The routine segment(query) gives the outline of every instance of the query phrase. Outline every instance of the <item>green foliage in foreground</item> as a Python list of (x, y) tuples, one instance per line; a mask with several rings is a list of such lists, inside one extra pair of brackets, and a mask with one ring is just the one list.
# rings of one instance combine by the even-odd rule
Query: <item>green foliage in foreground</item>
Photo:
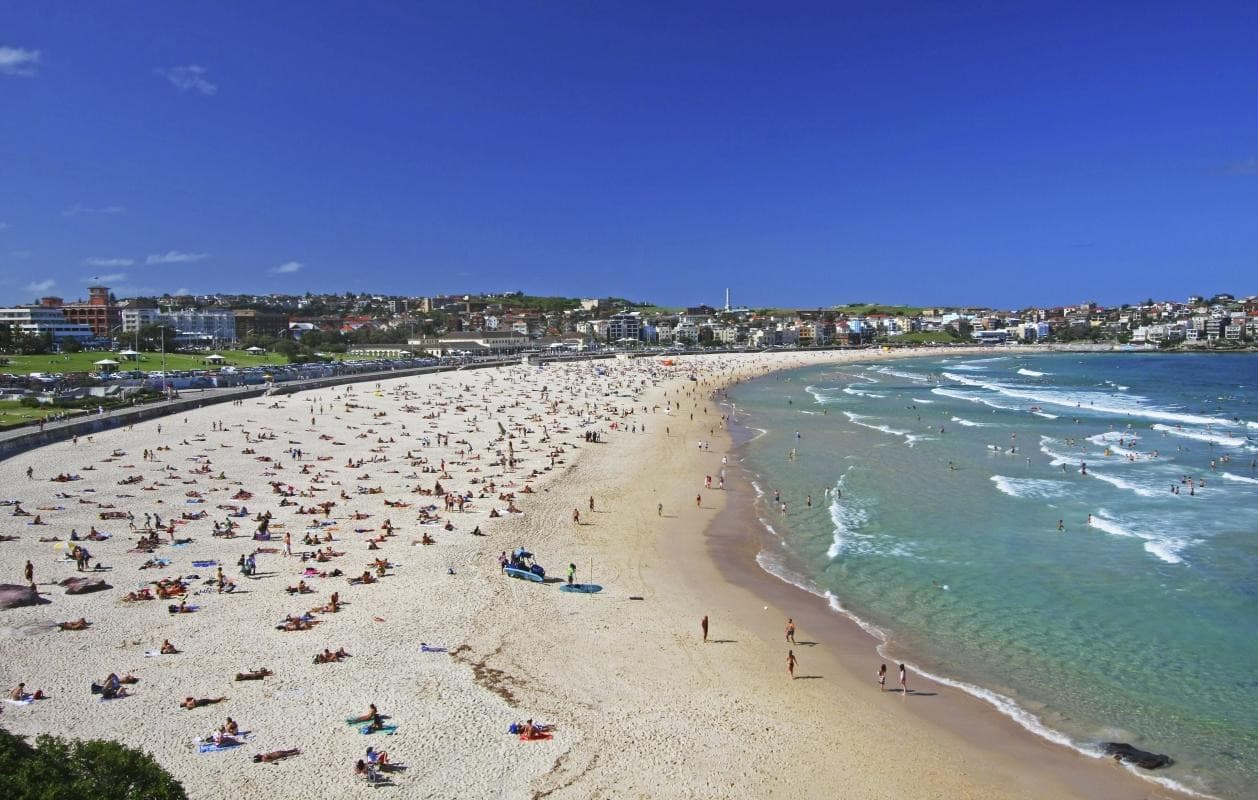
[(184, 788), (149, 755), (116, 742), (100, 740), (81, 741), (40, 734), (33, 747), (23, 738), (0, 728), (0, 796), (8, 800), (187, 800)]

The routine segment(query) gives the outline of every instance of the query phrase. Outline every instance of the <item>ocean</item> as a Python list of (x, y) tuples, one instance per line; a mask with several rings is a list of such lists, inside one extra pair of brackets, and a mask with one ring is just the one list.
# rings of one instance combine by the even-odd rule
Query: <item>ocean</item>
[(805, 369), (760, 378), (730, 389), (737, 422), (752, 431), (738, 452), (756, 479), (758, 513), (777, 543), (759, 555), (763, 568), (829, 599), (837, 613), (847, 613), (885, 642), (879, 651), (987, 700), (1036, 733), (1092, 754), (1100, 741), (1122, 741), (1173, 757), (1174, 766), (1144, 775), (1207, 795), (1231, 798), (1258, 796), (1258, 385), (1258, 355), (1103, 354), (949, 355)]

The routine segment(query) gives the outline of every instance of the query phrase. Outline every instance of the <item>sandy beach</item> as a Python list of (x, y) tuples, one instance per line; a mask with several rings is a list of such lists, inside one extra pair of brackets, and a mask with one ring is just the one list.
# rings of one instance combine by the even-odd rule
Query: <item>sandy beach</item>
[[(819, 352), (586, 362), (451, 372), (242, 401), (49, 446), (0, 462), (0, 500), (21, 504), (0, 506), (0, 559), (0, 583), (21, 584), (28, 560), (46, 604), (0, 611), (0, 688), (41, 689), (49, 699), (4, 705), (0, 725), (16, 733), (111, 738), (151, 751), (197, 798), (256, 792), (291, 797), (366, 791), (353, 768), (369, 746), (387, 751), (394, 767), (379, 772), (384, 792), (427, 797), (592, 797), (1131, 798), (1178, 797), (1113, 765), (1043, 741), (963, 692), (915, 678), (911, 696), (877, 692), (875, 641), (819, 599), (757, 570), (760, 529), (714, 390), (771, 370), (887, 354)], [(503, 575), (498, 558), (518, 548), (532, 552), (552, 583), (519, 580)], [(84, 537), (94, 528), (109, 538), (80, 542), (105, 569), (81, 574), (69, 556), (71, 530)], [(246, 733), (240, 746), (200, 753), (197, 745), (230, 718)], [(89, 689), (110, 674), (137, 677), (126, 697), (104, 701)], [(373, 703), (392, 730), (366, 734), (344, 720), (364, 714)], [(57, 582), (73, 577), (102, 578), (110, 589), (69, 596)], [(786, 674), (786, 617), (798, 623), (796, 680)], [(523, 740), (507, 727), (529, 719), (555, 726), (545, 738)], [(179, 593), (151, 600), (123, 599), (162, 578)], [(598, 594), (560, 592), (570, 562), (577, 582), (603, 586)], [(274, 764), (252, 763), (253, 755), (292, 748), (301, 753)], [(730, 460), (725, 490), (706, 489), (703, 476), (717, 473)], [(190, 710), (179, 707), (186, 697), (226, 700)], [(236, 674), (264, 667), (275, 674), (237, 682)], [(342, 648), (348, 657), (315, 664), (315, 655)], [(89, 620), (86, 630), (58, 630), (57, 622)], [(243, 575), (238, 562), (252, 554), (255, 574)], [(168, 639), (181, 653), (152, 655)], [(169, 613), (182, 598), (195, 612)], [(136, 548), (146, 534), (158, 544)]]

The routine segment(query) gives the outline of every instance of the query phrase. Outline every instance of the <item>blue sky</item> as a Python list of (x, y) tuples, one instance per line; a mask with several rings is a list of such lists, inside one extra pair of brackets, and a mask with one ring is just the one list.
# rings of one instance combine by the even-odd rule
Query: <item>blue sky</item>
[(717, 303), (728, 285), (736, 303), (807, 306), (857, 301), (945, 304), (1111, 303), (1212, 292), (1258, 294), (1258, 3), (935, 2), (818, 4), (473, 2), (5, 2), (0, 19), (0, 303), (25, 302), (46, 293), (75, 299), (98, 276), (120, 291), (372, 291), (409, 294), (508, 290), (584, 296), (614, 294), (669, 304)]

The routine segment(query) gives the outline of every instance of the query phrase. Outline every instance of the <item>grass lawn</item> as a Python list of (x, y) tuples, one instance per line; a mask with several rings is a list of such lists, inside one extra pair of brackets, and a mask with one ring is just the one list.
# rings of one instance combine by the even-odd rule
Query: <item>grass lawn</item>
[(24, 407), (17, 401), (0, 401), (0, 428), (5, 428), (26, 423), (59, 413), (63, 412), (71, 416), (77, 415), (84, 412), (78, 410), (52, 406), (44, 406), (36, 408)]
[(921, 344), (930, 343), (951, 344), (964, 343), (946, 332), (913, 332), (895, 336), (889, 336), (881, 342), (889, 345), (904, 344)]
[[(98, 371), (93, 362), (104, 359), (120, 360), (119, 370), (162, 371), (162, 357), (160, 353), (143, 353), (137, 361), (124, 360), (113, 353), (101, 351), (67, 354), (0, 356), (0, 361), (8, 360), (8, 364), (0, 364), (0, 373), (27, 374), (34, 372), (51, 373), (81, 373)], [(242, 351), (214, 351), (227, 359), (226, 365), (242, 367), (287, 364), (287, 359), (276, 353), (256, 355)], [(212, 369), (205, 362), (204, 355), (200, 354), (166, 353), (166, 369), (171, 371)]]

